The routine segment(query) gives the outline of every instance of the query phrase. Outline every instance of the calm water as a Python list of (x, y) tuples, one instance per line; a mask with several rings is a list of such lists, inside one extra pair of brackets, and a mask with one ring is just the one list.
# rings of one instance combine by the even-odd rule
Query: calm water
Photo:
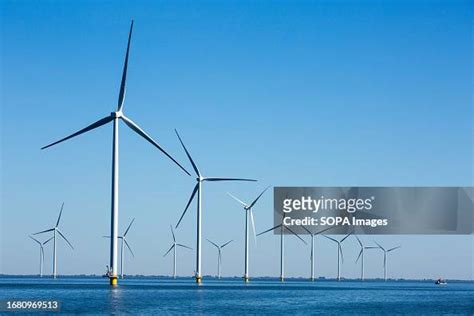
[(474, 315), (474, 283), (452, 283), (442, 286), (436, 286), (432, 282), (398, 281), (381, 282), (375, 281), (358, 282), (354, 281), (317, 281), (313, 283), (306, 281), (291, 281), (281, 284), (277, 281), (263, 280), (254, 280), (247, 285), (236, 279), (220, 280), (205, 279), (204, 285), (196, 286), (192, 279), (137, 279), (120, 280), (120, 286), (110, 289), (105, 278), (66, 278), (55, 280), (47, 278), (0, 278), (0, 300), (9, 299), (60, 300), (62, 305), (61, 311), (69, 313), (120, 314), (255, 314), (293, 313), (306, 315), (311, 314), (409, 314), (418, 315), (449, 314)]

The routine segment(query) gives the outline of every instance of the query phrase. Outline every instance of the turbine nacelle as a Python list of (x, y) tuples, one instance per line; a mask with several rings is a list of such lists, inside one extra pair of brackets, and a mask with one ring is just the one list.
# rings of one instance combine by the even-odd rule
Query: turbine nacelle
[(120, 118), (124, 117), (123, 116), (123, 114), (122, 110), (118, 110), (120, 111), (111, 112), (111, 117), (115, 119)]

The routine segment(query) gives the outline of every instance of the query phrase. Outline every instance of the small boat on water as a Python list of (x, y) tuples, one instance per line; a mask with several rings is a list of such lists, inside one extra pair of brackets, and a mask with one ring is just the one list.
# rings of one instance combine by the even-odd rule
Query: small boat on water
[(435, 284), (438, 285), (443, 285), (447, 284), (446, 280), (439, 278), (440, 279), (436, 280)]

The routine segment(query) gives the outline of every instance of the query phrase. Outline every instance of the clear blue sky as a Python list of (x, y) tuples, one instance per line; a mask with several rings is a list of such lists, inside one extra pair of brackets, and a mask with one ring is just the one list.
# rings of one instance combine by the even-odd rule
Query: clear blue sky
[[(77, 249), (73, 252), (59, 242), (59, 273), (103, 273), (109, 257), (109, 244), (101, 236), (109, 233), (111, 152), (112, 129), (110, 125), (42, 152), (39, 148), (88, 124), (115, 110), (130, 19), (136, 19), (130, 59), (125, 112), (191, 170), (172, 130), (177, 127), (204, 175), (252, 177), (261, 180), (256, 184), (226, 184), (206, 183), (203, 194), (203, 237), (222, 242), (232, 239), (236, 241), (223, 251), (223, 275), (243, 275), (243, 210), (225, 194), (227, 190), (248, 201), (266, 185), (303, 186), (418, 186), (473, 186), (472, 20), (473, 6), (471, 1), (327, 1), (189, 2), (1, 1), (1, 225), (1, 273), (37, 273), (38, 250), (26, 235), (53, 226), (62, 200), (66, 203), (61, 228)], [(128, 237), (137, 258), (127, 258), (127, 273), (171, 274), (171, 257), (162, 258), (170, 243), (169, 224), (177, 221), (195, 183), (154, 148), (122, 125), (120, 132), (120, 231), (133, 217), (137, 219)], [(390, 259), (390, 276), (412, 278), (437, 277), (473, 279), (473, 236), (367, 236), (389, 246), (403, 245)], [(278, 275), (278, 236), (265, 235), (251, 251), (250, 275)], [(296, 239), (287, 241), (287, 275), (306, 277), (309, 273), (309, 249)], [(336, 249), (328, 240), (318, 240), (317, 275), (335, 277)], [(266, 194), (254, 212), (258, 232), (272, 226), (272, 195)], [(191, 208), (177, 234), (180, 241), (195, 248), (195, 207)], [(354, 263), (358, 248), (352, 238), (345, 246), (344, 276), (357, 277), (359, 269)], [(203, 244), (203, 274), (216, 273), (216, 252), (209, 244)], [(382, 254), (375, 251), (367, 256), (367, 277), (382, 276)], [(194, 251), (180, 251), (178, 273), (190, 276), (194, 270)], [(51, 269), (51, 248), (46, 248), (46, 273)]]

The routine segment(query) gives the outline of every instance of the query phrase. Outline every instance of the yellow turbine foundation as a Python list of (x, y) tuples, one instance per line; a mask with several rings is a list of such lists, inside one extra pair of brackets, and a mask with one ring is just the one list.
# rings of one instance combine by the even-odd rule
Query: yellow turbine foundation
[(111, 287), (112, 286), (116, 286), (118, 284), (118, 280), (117, 276), (112, 276), (110, 277), (109, 278)]

